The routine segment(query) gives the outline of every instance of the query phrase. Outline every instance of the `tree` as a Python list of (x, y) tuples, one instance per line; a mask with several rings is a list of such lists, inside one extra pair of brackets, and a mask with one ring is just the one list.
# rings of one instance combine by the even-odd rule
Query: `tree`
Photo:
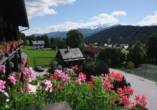
[(29, 40), (29, 43), (32, 47), (33, 46), (32, 41), (36, 41), (36, 39), (35, 35), (31, 35), (26, 38)]
[(55, 40), (57, 47), (61, 49), (64, 48), (66, 48), (66, 41), (59, 37), (58, 36)]
[(52, 74), (56, 71), (54, 70), (57, 69), (57, 65), (55, 64), (53, 59), (51, 59), (49, 66), (50, 67), (48, 71)]
[(45, 34), (41, 36), (41, 39), (43, 39), (45, 43), (44, 47), (47, 48), (51, 47), (50, 46), (50, 43), (48, 35)]
[(24, 33), (19, 33), (21, 34), (21, 38), (24, 42), (23, 45), (28, 45), (27, 42), (27, 41), (26, 37)]
[(134, 67), (134, 63), (130, 61), (127, 63), (127, 67), (130, 69), (133, 69)]
[(139, 64), (144, 62), (145, 52), (143, 44), (142, 45), (141, 41), (136, 41), (135, 45), (134, 43), (134, 48), (130, 48), (129, 51), (128, 56), (127, 54), (127, 59), (128, 61), (132, 61), (135, 65), (135, 66), (139, 65)]
[[(120, 49), (112, 48), (104, 48), (106, 49), (101, 50), (98, 55), (98, 60), (102, 60), (106, 62), (108, 65), (109, 67), (109, 65), (114, 66), (122, 63), (125, 59), (125, 56), (123, 59), (123, 55)], [(108, 60), (111, 59), (111, 61)]]
[(50, 44), (51, 46), (55, 44), (56, 46), (56, 39), (52, 37), (50, 39)]
[(132, 48), (132, 42), (129, 43), (129, 48)]
[(156, 62), (157, 60), (157, 33), (153, 33), (149, 38), (147, 42), (146, 41), (146, 46), (147, 50), (146, 51), (148, 58), (152, 60), (152, 62), (156, 55)]
[(74, 30), (70, 30), (66, 35), (67, 35), (66, 42), (67, 46), (70, 46), (72, 48), (78, 48), (80, 44), (84, 44), (83, 35), (80, 31), (73, 29)]

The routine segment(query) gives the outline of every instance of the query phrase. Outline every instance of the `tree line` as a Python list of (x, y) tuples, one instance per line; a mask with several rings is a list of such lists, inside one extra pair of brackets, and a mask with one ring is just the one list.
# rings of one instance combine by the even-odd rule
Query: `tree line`
[(54, 49), (54, 50), (58, 48), (59, 49), (67, 48), (67, 46), (70, 46), (70, 48), (80, 48), (81, 50), (82, 51), (83, 51), (84, 45), (83, 35), (80, 31), (73, 29), (74, 30), (69, 30), (71, 31), (67, 32), (66, 36), (67, 34), (67, 38), (56, 37), (56, 38), (53, 37), (49, 38), (46, 34), (39, 36), (36, 37), (35, 35), (25, 36), (25, 34), (23, 33), (21, 33), (21, 39), (24, 40), (25, 44), (24, 42), (24, 45), (28, 45), (27, 40), (29, 41), (29, 45), (32, 46), (33, 46), (32, 41), (40, 40), (44, 40), (45, 44), (44, 47), (46, 48), (50, 48)]
[(124, 52), (123, 54), (122, 51), (120, 49), (112, 48), (105, 48), (99, 52), (98, 59), (101, 60), (105, 61), (108, 65), (108, 66), (113, 67), (115, 67), (115, 65), (122, 64), (124, 62), (129, 62), (129, 64), (131, 64), (130, 61), (136, 66), (134, 67), (138, 67), (139, 65), (139, 64), (151, 62), (157, 62), (157, 33), (153, 33), (148, 39), (145, 45), (143, 45), (141, 41), (137, 40), (134, 45), (134, 47), (130, 46), (133, 44), (130, 44), (129, 52), (126, 57)]

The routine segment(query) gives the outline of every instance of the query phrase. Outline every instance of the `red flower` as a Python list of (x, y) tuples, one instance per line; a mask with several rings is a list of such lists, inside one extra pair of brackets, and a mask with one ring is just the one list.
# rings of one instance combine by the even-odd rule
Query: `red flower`
[(56, 75), (52, 74), (50, 74), (50, 79), (53, 80), (53, 79), (58, 80), (58, 77)]
[(57, 92), (58, 89), (62, 89), (62, 87), (58, 84), (55, 90)]
[(113, 99), (111, 103), (114, 104), (115, 104), (116, 99), (117, 100), (114, 96), (114, 101)]
[(91, 79), (91, 81), (95, 81), (93, 80), (95, 76), (94, 75), (90, 75)]
[(91, 89), (92, 87), (93, 89), (94, 85), (92, 81), (88, 81), (88, 84)]
[(50, 79), (53, 80), (54, 76), (53, 75), (55, 74), (50, 74)]
[(79, 69), (78, 68), (78, 66), (76, 65), (72, 68), (75, 70)]

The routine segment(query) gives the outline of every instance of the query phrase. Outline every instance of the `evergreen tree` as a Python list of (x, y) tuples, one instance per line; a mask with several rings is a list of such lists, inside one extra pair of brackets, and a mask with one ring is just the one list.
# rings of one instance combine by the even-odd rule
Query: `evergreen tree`
[(51, 59), (49, 66), (50, 67), (48, 71), (51, 73), (49, 74), (54, 74), (55, 70), (56, 68), (57, 70), (57, 65), (55, 64), (53, 59)]

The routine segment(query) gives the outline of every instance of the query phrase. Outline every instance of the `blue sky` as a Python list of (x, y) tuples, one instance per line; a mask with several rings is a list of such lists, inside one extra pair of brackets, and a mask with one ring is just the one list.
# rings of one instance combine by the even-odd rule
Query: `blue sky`
[(118, 24), (129, 25), (138, 25), (142, 26), (157, 25), (157, 0), (25, 0), (26, 8), (29, 21), (30, 28), (29, 30), (24, 32), (27, 35), (34, 34), (36, 33), (41, 34), (50, 32), (63, 31), (67, 31), (71, 29), (84, 28), (89, 28), (93, 29), (97, 27), (98, 26), (102, 26)]

